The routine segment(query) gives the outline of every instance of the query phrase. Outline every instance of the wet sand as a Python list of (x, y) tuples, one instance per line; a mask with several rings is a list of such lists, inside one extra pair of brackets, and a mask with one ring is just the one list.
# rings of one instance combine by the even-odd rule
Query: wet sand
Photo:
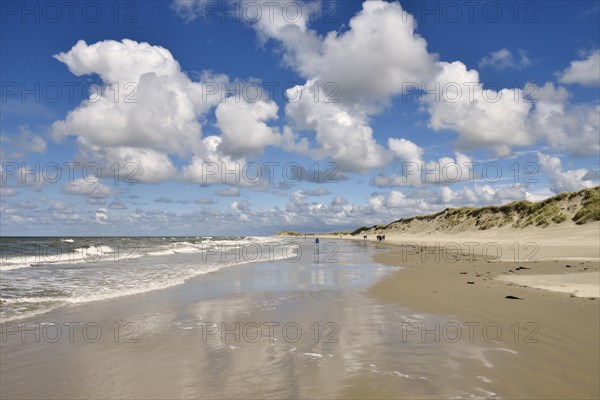
[(495, 397), (489, 378), (492, 369), (488, 368), (494, 354), (509, 351), (487, 343), (447, 342), (425, 345), (418, 338), (403, 336), (407, 324), (449, 324), (449, 317), (419, 313), (371, 294), (369, 288), (397, 272), (398, 268), (373, 263), (373, 255), (390, 251), (389, 247), (346, 241), (321, 241), (321, 254), (316, 260), (310, 241), (302, 242), (303, 256), (298, 262), (262, 262), (231, 267), (192, 279), (182, 285), (158, 291), (56, 310), (24, 322), (28, 332), (18, 331), (18, 324), (4, 324), (0, 357), (0, 394), (2, 398), (152, 398), (271, 399), (307, 398), (478, 398)]

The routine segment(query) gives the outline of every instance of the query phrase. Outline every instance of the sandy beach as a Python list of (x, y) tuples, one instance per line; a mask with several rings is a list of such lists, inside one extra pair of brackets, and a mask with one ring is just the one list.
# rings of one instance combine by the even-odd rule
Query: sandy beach
[[(540, 241), (539, 260), (519, 261), (491, 261), (480, 255), (423, 247), (414, 250), (406, 237), (387, 237), (385, 242), (321, 238), (320, 253), (315, 253), (313, 238), (289, 240), (300, 245), (302, 256), (296, 262), (268, 261), (237, 265), (204, 274), (175, 287), (116, 299), (61, 308), (29, 319), (2, 324), (1, 398), (483, 398), (598, 398), (600, 299), (538, 289), (500, 279), (504, 276), (525, 278), (539, 275), (584, 276), (588, 284), (593, 284), (599, 267), (592, 241), (579, 241), (576, 253), (572, 246), (563, 246), (563, 258), (554, 260), (556, 243)], [(440, 236), (434, 242), (449, 244)], [(599, 227), (589, 224), (590, 231)]]
[[(261, 262), (234, 266), (192, 279), (182, 285), (143, 294), (59, 309), (28, 320), (3, 324), (1, 376), (2, 398), (379, 398), (488, 398), (526, 392), (509, 365), (516, 362), (524, 366), (519, 345), (508, 341), (489, 343), (479, 335), (473, 342), (464, 339), (452, 342), (406, 333), (422, 324), (430, 329), (457, 323), (458, 308), (436, 309), (412, 296), (420, 290), (398, 290), (396, 284), (409, 285), (407, 277), (414, 276), (412, 268), (403, 271), (379, 264), (393, 257), (393, 247), (353, 241), (322, 241), (320, 247), (324, 253), (315, 258), (312, 240), (299, 240), (304, 256), (296, 262)], [(569, 383), (563, 393), (584, 397), (596, 390), (590, 382), (575, 393)], [(510, 319), (526, 321), (509, 313), (504, 320), (497, 319), (506, 330)], [(336, 249), (333, 259), (325, 260), (326, 246)], [(597, 321), (587, 314), (590, 332), (597, 328)], [(598, 367), (591, 361), (583, 364), (590, 374)], [(589, 374), (572, 372), (584, 384)], [(483, 323), (492, 316), (471, 314)], [(596, 305), (581, 302), (581, 306), (592, 311)], [(415, 280), (413, 288), (423, 287), (424, 282)], [(506, 310), (505, 306), (500, 299), (497, 308)]]
[[(508, 348), (515, 352), (495, 353), (493, 357), (493, 367), (488, 370), (492, 390), (509, 398), (596, 398), (600, 395), (599, 386), (600, 343), (599, 332), (600, 305), (598, 297), (599, 278), (598, 245), (598, 222), (581, 227), (565, 226), (526, 231), (509, 237), (501, 232), (479, 235), (479, 240), (472, 236), (444, 236), (415, 238), (399, 235), (386, 237), (386, 243), (395, 243), (399, 248), (389, 253), (375, 256), (374, 260), (391, 265), (403, 265), (408, 268), (396, 273), (372, 287), (369, 291), (373, 296), (423, 312), (447, 315), (459, 323), (474, 322), (479, 329), (490, 323), (489, 334), (496, 338), (497, 328), (502, 329), (502, 335), (494, 345)], [(453, 244), (470, 242), (478, 242), (481, 248), (487, 243), (497, 243), (504, 251), (505, 256), (498, 260), (490, 260), (480, 252), (451, 251)], [(527, 259), (511, 259), (515, 253), (509, 249), (515, 237), (537, 246), (535, 256)], [(473, 343), (488, 342), (484, 336), (475, 334)], [(414, 243), (420, 243), (416, 252), (413, 247)]]

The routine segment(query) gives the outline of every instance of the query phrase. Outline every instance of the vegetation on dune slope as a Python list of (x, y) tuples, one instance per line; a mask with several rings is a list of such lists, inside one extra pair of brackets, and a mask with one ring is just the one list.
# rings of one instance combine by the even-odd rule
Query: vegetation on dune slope
[(381, 231), (413, 231), (417, 229), (421, 231), (448, 231), (474, 229), (483, 230), (502, 227), (508, 225), (514, 228), (523, 228), (529, 226), (545, 227), (550, 225), (557, 224), (570, 220), (578, 224), (600, 220), (600, 186), (571, 193), (562, 193), (539, 202), (517, 201), (501, 206), (491, 206), (479, 208), (466, 207), (457, 209), (449, 208), (434, 214), (399, 219), (387, 225), (377, 225), (369, 227), (362, 227), (355, 230), (352, 235), (371, 233)]
[(596, 221), (600, 220), (600, 187), (596, 187), (592, 189), (587, 189), (585, 195), (583, 202), (583, 207), (577, 212), (573, 218), (573, 221), (578, 224), (583, 224), (592, 221)]
[(297, 232), (289, 230), (281, 230), (276, 233), (277, 236), (302, 236), (305, 234)]

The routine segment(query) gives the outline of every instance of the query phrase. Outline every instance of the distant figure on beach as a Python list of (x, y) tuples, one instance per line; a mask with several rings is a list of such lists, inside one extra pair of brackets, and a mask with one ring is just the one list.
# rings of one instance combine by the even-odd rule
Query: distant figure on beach
[(315, 243), (318, 245), (320, 241), (319, 242), (319, 238), (316, 238)]
[(382, 235), (382, 240), (385, 240), (385, 235)]
[(367, 239), (367, 235), (364, 235), (363, 239), (366, 240)]

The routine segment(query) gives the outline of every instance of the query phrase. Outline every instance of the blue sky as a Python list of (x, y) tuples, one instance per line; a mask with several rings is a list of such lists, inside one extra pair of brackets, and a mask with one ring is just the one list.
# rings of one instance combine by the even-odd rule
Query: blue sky
[(1, 235), (157, 235), (270, 234), (280, 229), (319, 231), (344, 230), (455, 207), (499, 204), (522, 199), (534, 200), (598, 184), (600, 140), (599, 124), (600, 36), (598, 1), (481, 2), (471, 8), (465, 2), (367, 2), (241, 1), (192, 1), (100, 2), (2, 2), (0, 35), (2, 180)]

